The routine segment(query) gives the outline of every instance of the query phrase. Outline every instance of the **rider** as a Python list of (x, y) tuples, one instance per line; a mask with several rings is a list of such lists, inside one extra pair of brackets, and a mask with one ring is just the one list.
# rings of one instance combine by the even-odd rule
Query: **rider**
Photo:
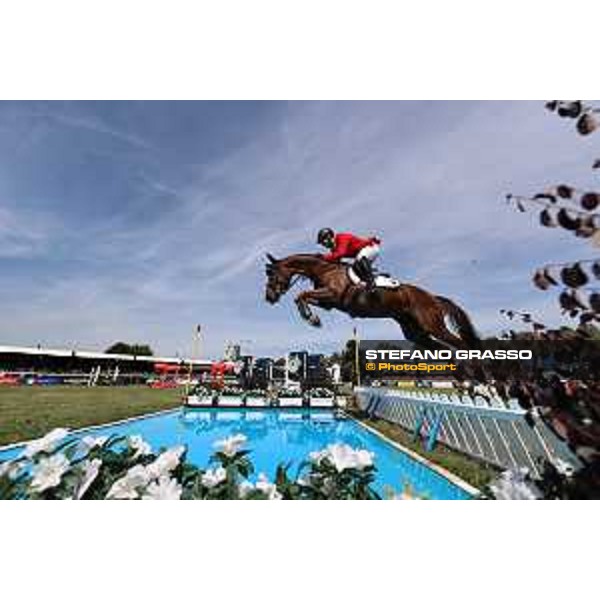
[(322, 228), (318, 233), (317, 243), (324, 246), (331, 251), (322, 258), (332, 262), (337, 262), (344, 258), (350, 258), (354, 259), (353, 268), (361, 280), (365, 282), (368, 290), (372, 290), (375, 286), (375, 279), (372, 264), (379, 254), (381, 241), (375, 237), (363, 238), (350, 233), (336, 233), (330, 228)]

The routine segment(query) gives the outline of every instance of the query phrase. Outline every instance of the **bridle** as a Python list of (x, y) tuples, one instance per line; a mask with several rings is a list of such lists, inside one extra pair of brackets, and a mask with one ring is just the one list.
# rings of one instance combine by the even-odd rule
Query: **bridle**
[[(295, 286), (298, 284), (301, 279), (305, 277), (302, 273), (297, 273), (290, 277), (290, 281), (284, 290), (283, 287), (279, 282), (275, 283), (274, 287), (276, 292), (280, 295), (286, 294), (288, 292)], [(267, 268), (267, 272), (270, 276), (273, 271)]]

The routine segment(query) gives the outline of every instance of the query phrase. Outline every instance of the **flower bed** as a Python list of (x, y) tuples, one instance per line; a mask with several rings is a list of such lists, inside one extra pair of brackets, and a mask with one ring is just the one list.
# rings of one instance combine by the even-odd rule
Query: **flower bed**
[(334, 392), (326, 388), (311, 388), (307, 393), (308, 400), (311, 407), (315, 407), (324, 408), (334, 407), (335, 403), (335, 396)]
[[(252, 479), (254, 468), (250, 459), (250, 450), (245, 448), (246, 436), (238, 434), (214, 443), (214, 453), (205, 469), (187, 462), (187, 447), (180, 446), (155, 452), (141, 436), (86, 436), (80, 439), (71, 438), (67, 429), (59, 428), (28, 444), (17, 458), (0, 463), (0, 499), (112, 499), (116, 500), (247, 499), (380, 499), (372, 486), (376, 471), (373, 453), (341, 443), (332, 444), (321, 450), (311, 453), (298, 469), (294, 468), (295, 478), (289, 477), (289, 465), (277, 467), (273, 482), (263, 473)], [(560, 460), (542, 479), (534, 479), (524, 470), (504, 472), (487, 487), (482, 497), (505, 499), (528, 499), (572, 497), (565, 490), (572, 480), (573, 468)], [(388, 499), (422, 499), (406, 488), (399, 493), (391, 489), (385, 493)]]
[(244, 391), (240, 388), (232, 386), (225, 386), (222, 390), (217, 399), (218, 406), (225, 407), (238, 407), (244, 405)]
[(267, 394), (266, 390), (260, 389), (253, 389), (247, 391), (245, 397), (245, 405), (248, 407), (265, 407), (270, 405), (270, 399)]
[(102, 499), (125, 500), (234, 499), (379, 499), (372, 487), (376, 471), (372, 453), (342, 444), (333, 444), (322, 450), (311, 454), (298, 471), (296, 478), (290, 477), (287, 465), (277, 467), (273, 482), (263, 473), (251, 481), (254, 469), (245, 445), (246, 437), (240, 434), (215, 442), (213, 455), (207, 468), (199, 468), (186, 461), (186, 448), (181, 445), (156, 454), (140, 436), (120, 437), (87, 437), (72, 440), (67, 429), (56, 429), (41, 439), (30, 443), (17, 459), (0, 463), (0, 499)]
[(302, 407), (304, 403), (303, 396), (301, 392), (295, 390), (291, 390), (283, 388), (277, 391), (277, 402), (278, 406), (287, 408), (294, 407)]
[(185, 404), (192, 407), (197, 406), (207, 407), (213, 405), (215, 394), (213, 390), (204, 386), (197, 386), (190, 391), (190, 392), (185, 399)]

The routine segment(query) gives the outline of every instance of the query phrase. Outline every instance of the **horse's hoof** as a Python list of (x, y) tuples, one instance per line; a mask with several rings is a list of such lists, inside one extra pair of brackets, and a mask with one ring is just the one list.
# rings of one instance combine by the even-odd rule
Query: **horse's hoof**
[(311, 325), (317, 328), (320, 328), (321, 326), (321, 322), (319, 318), (317, 317), (318, 318), (311, 319), (310, 322)]

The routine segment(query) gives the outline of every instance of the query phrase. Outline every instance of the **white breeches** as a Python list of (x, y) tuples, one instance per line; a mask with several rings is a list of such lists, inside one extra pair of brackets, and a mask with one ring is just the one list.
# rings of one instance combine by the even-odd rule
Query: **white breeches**
[(375, 261), (378, 256), (380, 252), (380, 244), (372, 244), (365, 247), (356, 255), (356, 260), (361, 260), (359, 259), (366, 258), (371, 264)]

